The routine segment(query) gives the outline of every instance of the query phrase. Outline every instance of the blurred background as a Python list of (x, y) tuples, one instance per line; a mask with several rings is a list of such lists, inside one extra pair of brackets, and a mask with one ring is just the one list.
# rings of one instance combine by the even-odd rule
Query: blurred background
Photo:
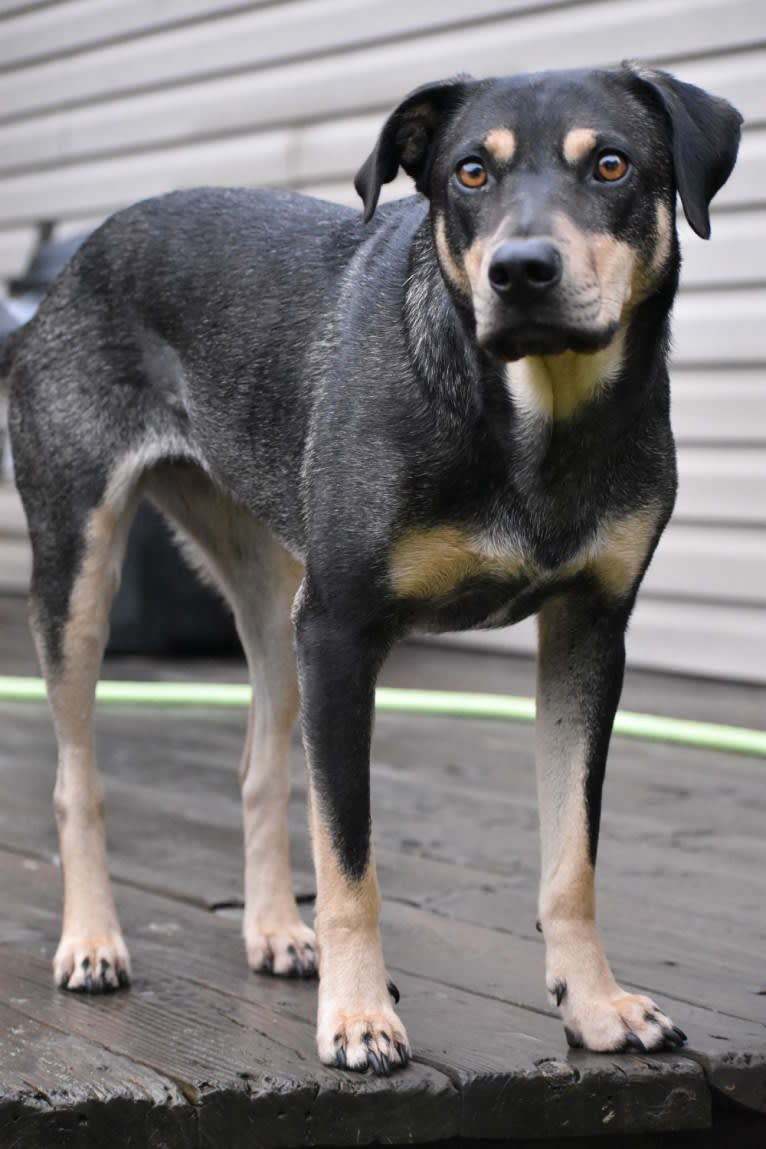
[[(387, 112), (415, 85), (463, 70), (478, 76), (562, 67), (612, 65), (629, 56), (664, 67), (733, 101), (747, 117), (739, 166), (712, 209), (713, 239), (706, 245), (681, 224), (684, 252), (683, 290), (676, 308), (673, 368), (673, 421), (678, 442), (681, 483), (676, 513), (649, 571), (629, 635), (629, 661), (633, 666), (755, 683), (766, 681), (766, 65), (766, 3), (762, 0), (515, 0), (224, 0), (67, 0), (51, 3), (0, 0), (0, 296), (19, 318), (30, 314), (51, 272), (105, 216), (132, 201), (178, 187), (212, 183), (287, 187), (354, 204), (353, 174), (370, 149)], [(230, 624), (166, 553), (162, 526), (142, 516), (114, 622), (117, 648), (203, 648), (231, 642)], [(6, 448), (0, 491), (0, 596), (23, 596), (29, 573), (29, 551)], [(534, 623), (453, 641), (525, 654), (534, 648)], [(386, 199), (411, 192), (407, 179), (385, 188)]]

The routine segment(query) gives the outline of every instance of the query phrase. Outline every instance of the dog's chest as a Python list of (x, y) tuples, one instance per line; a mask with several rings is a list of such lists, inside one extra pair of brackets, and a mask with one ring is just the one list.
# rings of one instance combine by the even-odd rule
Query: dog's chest
[(591, 576), (609, 596), (627, 594), (640, 575), (654, 535), (657, 514), (652, 507), (600, 524), (552, 562), (526, 540), (509, 535), (499, 539), (451, 523), (408, 531), (399, 538), (389, 556), (389, 580), (395, 596), (409, 605), (416, 622), (433, 629), (505, 625), (535, 612), (546, 598), (581, 576)]

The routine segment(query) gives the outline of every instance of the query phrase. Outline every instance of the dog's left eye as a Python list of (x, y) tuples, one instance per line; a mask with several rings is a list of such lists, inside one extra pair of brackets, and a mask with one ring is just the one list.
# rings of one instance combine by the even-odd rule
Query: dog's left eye
[(488, 177), (488, 173), (481, 160), (476, 157), (470, 157), (461, 161), (456, 168), (456, 176), (461, 185), (466, 188), (475, 189), (482, 187), (486, 184)]
[(621, 179), (626, 175), (629, 165), (628, 161), (621, 153), (610, 151), (602, 153), (598, 158), (595, 173), (597, 179), (604, 182), (615, 182)]

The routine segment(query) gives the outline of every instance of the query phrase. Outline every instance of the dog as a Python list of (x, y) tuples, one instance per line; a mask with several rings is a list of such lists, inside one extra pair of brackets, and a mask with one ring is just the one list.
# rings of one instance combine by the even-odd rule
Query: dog
[[(94, 233), (57, 280), (33, 320), (4, 344), (13, 453), (33, 551), (30, 616), (60, 748), (54, 796), (64, 879), (63, 928), (53, 963), (56, 984), (69, 991), (106, 992), (129, 984), (130, 964), (110, 888), (92, 730), (94, 693), (128, 528), (138, 500), (146, 496), (168, 517), (193, 559), (230, 601), (249, 665), (254, 696), (241, 772), (245, 847), (244, 937), (250, 967), (275, 975), (310, 976), (320, 968), (317, 1041), (321, 1062), (383, 1075), (408, 1063), (411, 1047), (386, 974), (378, 926), (380, 899), (371, 840), (369, 762), (376, 675), (393, 643), (409, 632), (503, 626), (537, 613), (539, 630), (536, 749), (542, 849), (539, 926), (545, 938), (547, 990), (562, 1014), (569, 1044), (597, 1051), (656, 1051), (681, 1045), (686, 1037), (652, 1000), (617, 986), (595, 924), (594, 876), (605, 760), (624, 668), (624, 636), (638, 588), (674, 504), (676, 477), (668, 391), (669, 318), (679, 276), (676, 194), (695, 233), (709, 237), (709, 203), (734, 168), (742, 118), (731, 105), (669, 75), (630, 63), (614, 70), (557, 72), (482, 80), (461, 76), (415, 89), (391, 114), (355, 181), (364, 213), (289, 193), (207, 188), (164, 195), (121, 211)], [(310, 818), (317, 881), (316, 934), (301, 921), (291, 888), (286, 827), (288, 743), (300, 710), (308, 769)], [(402, 168), (421, 194), (378, 209), (379, 192)]]

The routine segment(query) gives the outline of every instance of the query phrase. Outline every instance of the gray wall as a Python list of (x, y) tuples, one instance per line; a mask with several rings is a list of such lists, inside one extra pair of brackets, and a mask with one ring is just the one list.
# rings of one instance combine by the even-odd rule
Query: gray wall
[[(53, 221), (62, 233), (89, 225), (129, 201), (178, 186), (218, 183), (290, 186), (354, 203), (351, 176), (369, 149), (385, 112), (416, 83), (463, 70), (480, 75), (562, 66), (599, 65), (634, 56), (658, 64), (732, 99), (748, 118), (739, 167), (713, 212), (713, 241), (705, 245), (684, 227), (684, 289), (675, 313), (674, 422), (680, 449), (681, 488), (677, 511), (651, 569), (632, 625), (629, 650), (633, 663), (739, 678), (766, 679), (766, 290), (766, 3), (762, 0), (602, 0), (594, 3), (478, 0), (302, 0), (281, 3), (196, 0), (82, 0), (48, 4), (0, 1), (0, 279), (16, 274), (24, 263), (41, 221)], [(511, 649), (530, 649), (534, 628), (526, 624), (479, 640)], [(0, 534), (11, 518), (0, 498)], [(389, 196), (409, 190), (401, 179), (389, 189)]]

